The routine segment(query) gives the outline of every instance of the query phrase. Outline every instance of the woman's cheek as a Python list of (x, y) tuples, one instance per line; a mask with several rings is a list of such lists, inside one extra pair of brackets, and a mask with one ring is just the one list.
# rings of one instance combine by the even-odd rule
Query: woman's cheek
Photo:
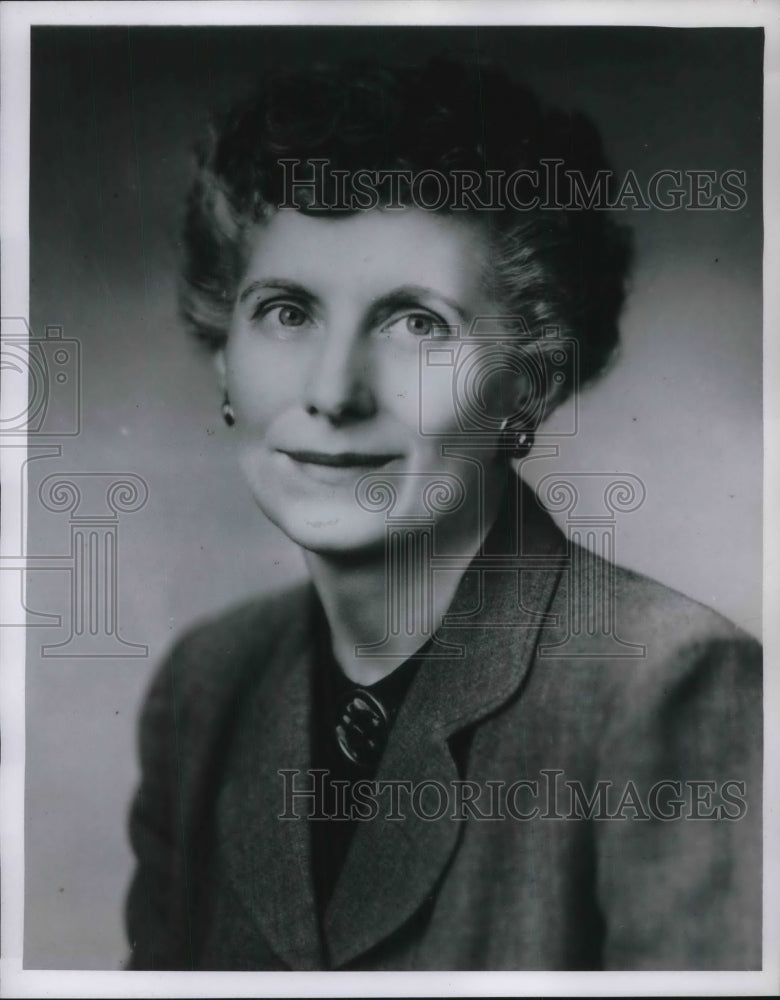
[(301, 400), (303, 371), (300, 363), (287, 352), (271, 350), (242, 350), (237, 348), (228, 358), (228, 391), (236, 413), (237, 421), (263, 430), (278, 417)]
[(236, 423), (255, 432), (265, 432), (275, 419), (291, 407), (292, 399), (289, 388), (279, 379), (275, 385), (271, 382), (254, 382), (250, 385), (243, 384), (237, 393), (230, 392), (236, 415)]
[(405, 425), (424, 437), (457, 433), (459, 426), (457, 419), (457, 400), (454, 392), (452, 367), (446, 366), (427, 365), (423, 357), (413, 366), (408, 366), (394, 388), (392, 395), (395, 410), (402, 418)]

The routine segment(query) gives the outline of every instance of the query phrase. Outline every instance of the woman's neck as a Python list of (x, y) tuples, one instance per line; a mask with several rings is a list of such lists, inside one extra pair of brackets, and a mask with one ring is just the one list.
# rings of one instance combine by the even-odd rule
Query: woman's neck
[[(420, 607), (422, 567), (404, 560), (394, 578), (388, 567), (386, 550), (383, 545), (370, 552), (345, 557), (306, 552), (305, 559), (330, 627), (334, 655), (346, 675), (357, 684), (370, 685), (387, 676), (421, 648), (440, 624), (451, 603), (469, 562), (479, 550), (497, 515), (501, 494), (497, 493), (488, 500), (480, 523), (469, 526), (437, 524), (436, 555), (457, 556), (452, 569), (435, 573), (435, 585), (430, 587), (430, 599), (427, 613), (417, 615), (411, 629), (388, 630), (390, 601), (400, 593), (401, 606), (407, 606), (403, 596), (408, 593), (415, 609)], [(372, 655), (364, 650), (358, 655), (357, 648), (381, 644), (381, 655)]]

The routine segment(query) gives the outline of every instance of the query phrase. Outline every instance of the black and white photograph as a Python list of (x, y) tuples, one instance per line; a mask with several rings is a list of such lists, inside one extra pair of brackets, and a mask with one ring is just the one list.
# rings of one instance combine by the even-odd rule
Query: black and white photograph
[(770, 993), (778, 981), (777, 638), (777, 360), (777, 105), (780, 7), (732, 2), (715, 12), (692, 0), (678, 4), (477, 3), (6, 4), (3, 12), (2, 599), (2, 838), (4, 995), (198, 995), (552, 993)]

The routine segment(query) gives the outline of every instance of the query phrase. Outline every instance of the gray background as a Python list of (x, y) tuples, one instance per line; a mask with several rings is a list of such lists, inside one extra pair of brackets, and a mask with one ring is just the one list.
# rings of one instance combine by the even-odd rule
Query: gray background
[[(82, 345), (81, 433), (61, 440), (62, 456), (30, 463), (29, 553), (60, 556), (70, 547), (67, 515), (49, 513), (36, 502), (38, 483), (52, 472), (131, 472), (149, 486), (149, 503), (119, 523), (119, 631), (126, 640), (150, 647), (142, 659), (45, 659), (40, 645), (64, 639), (70, 617), (68, 576), (62, 570), (29, 573), (28, 607), (64, 616), (63, 628), (28, 630), (25, 967), (34, 968), (119, 968), (125, 953), (120, 910), (132, 864), (125, 834), (127, 805), (136, 779), (135, 715), (152, 670), (175, 635), (196, 617), (303, 574), (300, 555), (256, 510), (235, 466), (209, 363), (184, 339), (176, 319), (174, 293), (177, 230), (193, 142), (208, 109), (246, 91), (262, 70), (333, 54), (411, 58), (442, 49), (496, 55), (525, 76), (549, 103), (587, 110), (600, 126), (617, 171), (633, 168), (644, 179), (660, 168), (748, 171), (748, 203), (740, 212), (628, 212), (638, 242), (634, 288), (624, 319), (622, 356), (607, 377), (580, 399), (580, 434), (562, 440), (558, 459), (535, 462), (534, 478), (555, 471), (633, 472), (647, 485), (646, 503), (619, 521), (617, 560), (705, 601), (759, 636), (761, 597), (761, 135), (762, 31), (728, 29), (49, 29), (32, 29), (31, 322), (36, 335), (54, 323)], [(55, 392), (51, 413), (67, 406)]]

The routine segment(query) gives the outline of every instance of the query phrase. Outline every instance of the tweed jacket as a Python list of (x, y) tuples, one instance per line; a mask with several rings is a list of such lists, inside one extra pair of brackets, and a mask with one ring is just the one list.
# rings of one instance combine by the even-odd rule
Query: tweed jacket
[[(570, 542), (524, 488), (510, 501), (463, 578), (437, 639), (441, 655), (427, 660), (414, 677), (376, 773), (378, 813), (359, 823), (324, 918), (318, 920), (311, 866), (311, 831), (304, 793), (285, 802), (286, 793), (309, 789), (312, 650), (309, 623), (315, 597), (308, 584), (250, 602), (196, 628), (179, 641), (155, 677), (140, 720), (142, 779), (131, 809), (130, 832), (137, 863), (126, 906), (131, 968), (233, 970), (608, 970), (756, 969), (761, 967), (761, 653), (759, 645), (717, 613), (647, 578), (613, 566)], [(394, 812), (378, 792), (399, 789)]]

